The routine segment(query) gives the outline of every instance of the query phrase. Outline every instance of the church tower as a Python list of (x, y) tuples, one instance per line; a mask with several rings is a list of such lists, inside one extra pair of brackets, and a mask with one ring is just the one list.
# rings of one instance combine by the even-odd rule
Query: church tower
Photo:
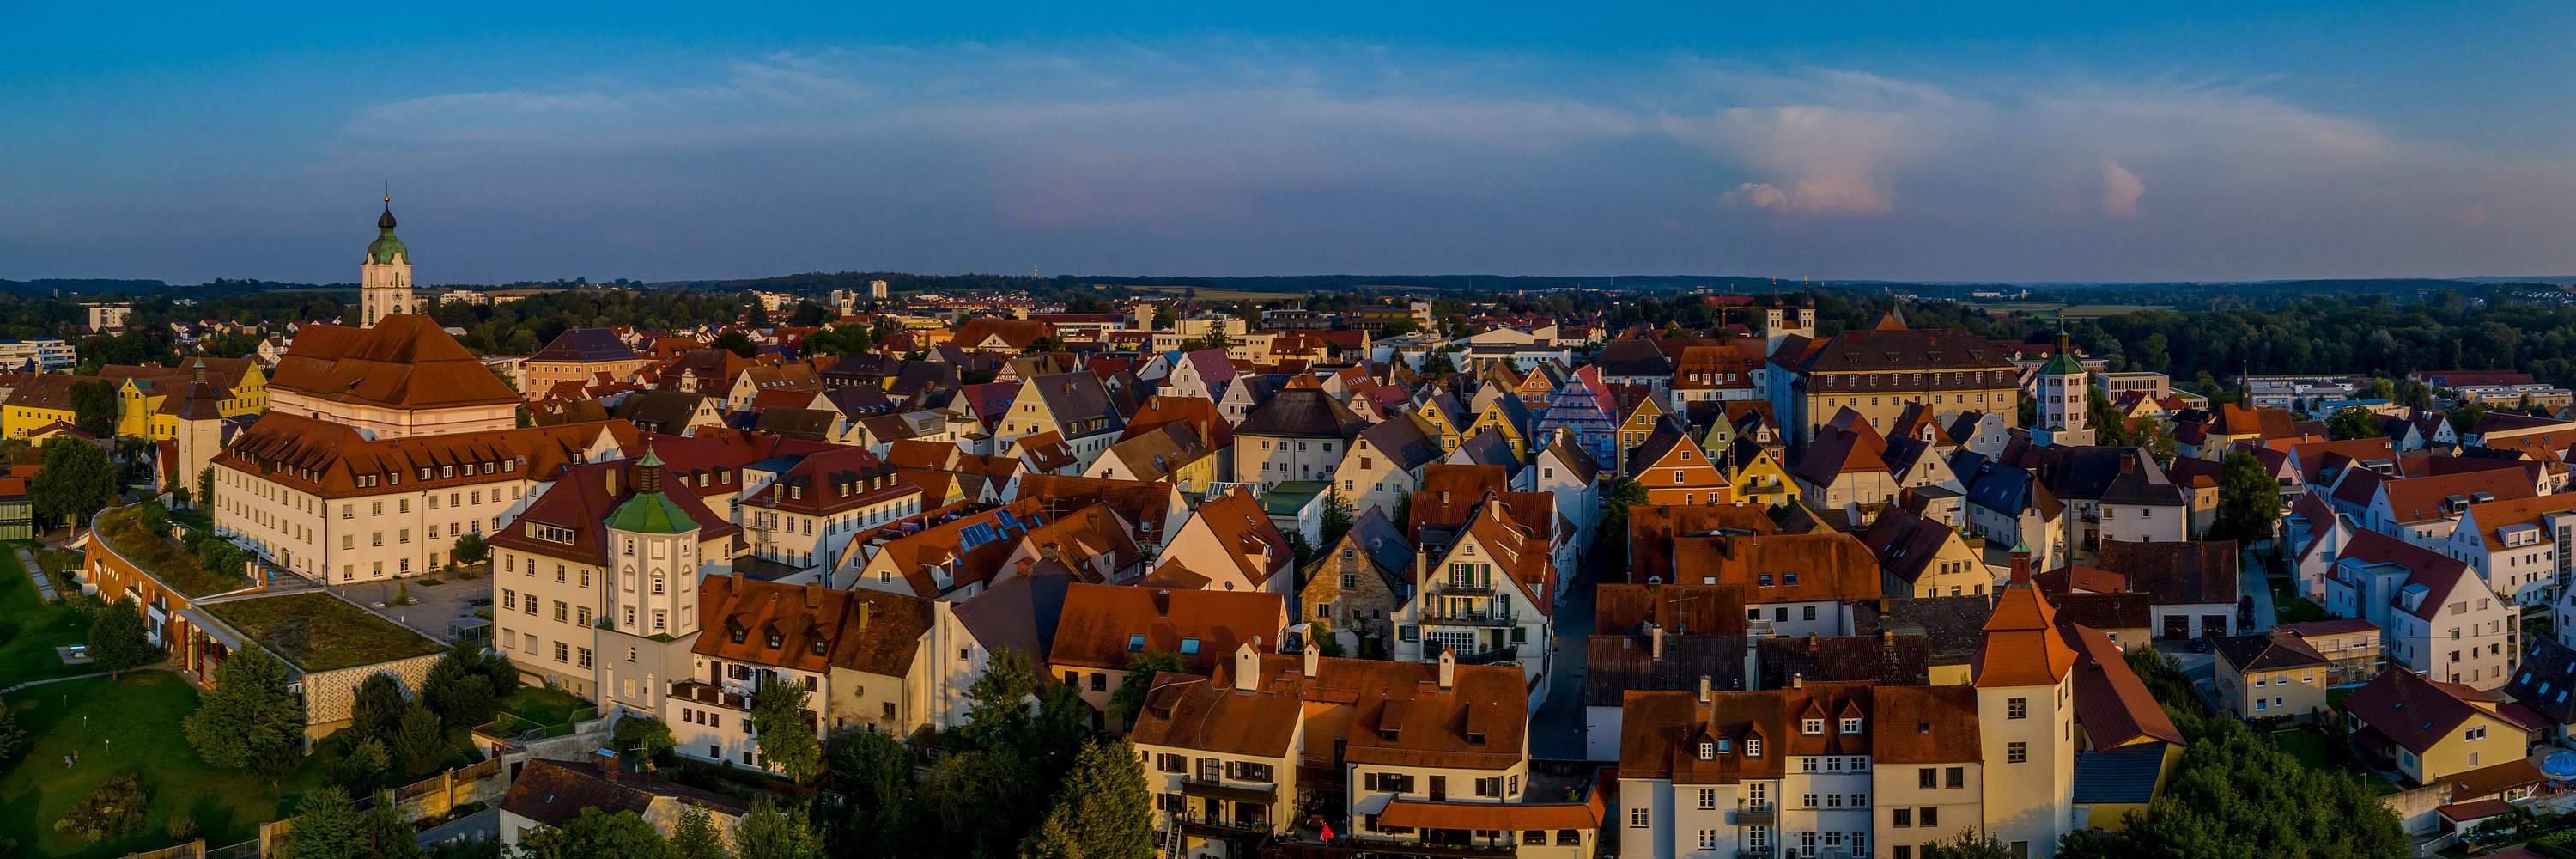
[(2074, 754), (2072, 688), (2077, 653), (2066, 643), (2053, 607), (2034, 586), (2031, 576), (2031, 549), (2023, 542), (2011, 550), (2011, 577), (1983, 628), (1986, 638), (1971, 660), (1972, 684), (1976, 692), (1982, 750), (1982, 797), (1987, 833), (2005, 843), (2015, 856), (2052, 856), (2060, 838), (2071, 828)]
[(385, 209), (379, 220), (380, 235), (369, 245), (362, 269), (362, 316), (359, 325), (372, 327), (387, 315), (413, 313), (412, 288), (412, 261), (404, 244), (395, 234), (396, 219), (390, 212), (390, 195), (385, 197)]
[(2087, 372), (2073, 356), (2069, 336), (2062, 328), (2055, 336), (2056, 355), (2041, 368), (2036, 377), (2038, 429), (2046, 433), (2045, 443), (2066, 446), (2093, 445), (2095, 438), (2094, 431), (2088, 427), (2089, 414)]

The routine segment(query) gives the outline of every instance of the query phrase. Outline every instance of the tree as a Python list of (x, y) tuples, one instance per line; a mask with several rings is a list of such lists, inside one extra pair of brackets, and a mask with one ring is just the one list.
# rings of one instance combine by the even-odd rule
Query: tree
[(489, 678), (484, 670), (483, 653), (469, 644), (459, 644), (434, 664), (423, 682), (421, 698), (449, 726), (462, 727), (480, 724), (490, 719), (498, 709), (498, 699), (492, 692)]
[(297, 804), (297, 817), (273, 855), (277, 859), (358, 859), (373, 855), (365, 815), (356, 808), (350, 793), (337, 786), (327, 786), (306, 793)]
[(350, 729), (361, 735), (390, 741), (400, 729), (403, 716), (410, 702), (394, 676), (388, 673), (380, 672), (365, 677), (352, 698)]
[(1352, 527), (1354, 519), (1353, 505), (1338, 488), (1330, 490), (1320, 517), (1320, 546), (1330, 547), (1340, 540)]
[(588, 859), (613, 856), (622, 859), (672, 859), (671, 847), (654, 827), (632, 811), (621, 811), (611, 814), (593, 805), (583, 809), (579, 816), (559, 826), (538, 826), (523, 837), (517, 856), (527, 859)]
[(4, 768), (8, 765), (16, 761), (25, 748), (27, 733), (16, 725), (14, 711), (9, 708), (4, 701), (0, 701), (0, 768)]
[[(2166, 789), (2142, 815), (2130, 815), (2124, 856), (2165, 859), (2259, 855), (2399, 859), (2410, 855), (2408, 838), (2396, 815), (2352, 774), (2339, 770), (2311, 768), (2275, 745), (2270, 738), (2236, 719), (2214, 718), (2207, 723), (2208, 733), (2187, 746)], [(2249, 852), (2249, 845), (2259, 845), (2260, 854)]]
[(391, 744), (396, 759), (405, 775), (414, 778), (423, 777), (439, 770), (455, 752), (444, 735), (444, 727), (438, 716), (417, 700), (404, 709)]
[(103, 610), (93, 622), (88, 632), (87, 649), (95, 669), (119, 675), (125, 670), (162, 661), (167, 655), (146, 638), (145, 619), (132, 596), (122, 596)]
[(886, 857), (910, 857), (913, 843), (922, 826), (912, 751), (891, 734), (869, 731), (855, 734), (841, 744), (830, 767), (829, 789), (844, 798), (842, 812), (824, 817), (825, 834), (830, 854), (838, 856), (874, 855)]
[(157, 503), (147, 503), (136, 505), (135, 521), (139, 528), (147, 535), (157, 539), (168, 539), (173, 531), (168, 510)]
[(2281, 501), (2278, 482), (2252, 455), (2240, 451), (2231, 453), (2223, 460), (2218, 509), (2210, 533), (2211, 538), (2250, 541), (2272, 538), (2280, 517)]
[(744, 358), (754, 357), (757, 352), (757, 347), (746, 334), (738, 330), (726, 330), (717, 335), (710, 344), (713, 348), (724, 349)]
[(1169, 302), (1162, 302), (1157, 305), (1151, 321), (1151, 329), (1157, 331), (1170, 330), (1177, 321)]
[(2359, 439), (2385, 437), (2381, 427), (2381, 416), (2362, 406), (2346, 406), (2337, 410), (2328, 418), (2327, 429), (2331, 436), (2337, 439)]
[(264, 650), (254, 646), (235, 649), (215, 671), (216, 686), (203, 695), (199, 708), (182, 722), (187, 738), (203, 759), (214, 766), (252, 770), (269, 777), (273, 784), (293, 768), (299, 758), (296, 749), (305, 728), (303, 710), (287, 691), (287, 676), (283, 664)]
[(202, 468), (197, 478), (197, 490), (195, 494), (196, 502), (205, 509), (212, 509), (214, 502), (214, 468), (211, 464)]
[(1046, 853), (1077, 859), (1135, 859), (1153, 854), (1152, 806), (1142, 766), (1133, 745), (1124, 739), (1101, 740), (1086, 744), (1068, 772), (1039, 831), (1031, 835), (1030, 844)]
[(665, 757), (676, 749), (676, 740), (669, 726), (658, 718), (630, 715), (619, 720), (613, 729), (612, 742), (616, 751), (633, 753), (641, 762), (651, 762)]
[(750, 719), (757, 739), (758, 758), (763, 767), (774, 767), (800, 783), (813, 775), (821, 765), (821, 748), (806, 705), (811, 694), (801, 684), (786, 682), (768, 675), (758, 685)]
[(703, 809), (695, 806), (687, 806), (682, 811), (673, 828), (669, 843), (673, 859), (726, 859), (727, 855), (723, 835), (713, 823), (711, 815)]
[(1110, 695), (1109, 712), (1123, 723), (1132, 724), (1141, 709), (1155, 677), (1162, 672), (1186, 672), (1188, 668), (1178, 654), (1159, 649), (1150, 648), (1130, 655), (1127, 664), (1128, 672), (1120, 688)]
[[(335, 732), (319, 750), (327, 755), (327, 768), (330, 781), (357, 794), (372, 790), (384, 773), (392, 767), (394, 757), (384, 740), (371, 736), (365, 736), (352, 742), (341, 735), (355, 732)], [(329, 754), (334, 747), (338, 750), (336, 755)]]
[(1024, 351), (1028, 353), (1046, 353), (1063, 351), (1063, 343), (1056, 335), (1049, 334), (1035, 338)]
[(1919, 855), (1924, 859), (2012, 859), (2013, 853), (2003, 844), (1991, 835), (1979, 835), (1972, 829), (1963, 829), (1947, 840), (1925, 844)]
[(29, 484), (30, 501), (35, 511), (78, 526), (87, 523), (91, 516), (113, 503), (118, 486), (105, 449), (96, 444), (68, 436), (58, 435), (45, 440), (42, 457), (43, 468)]
[(1416, 321), (1407, 319), (1387, 322), (1374, 333), (1373, 339), (1380, 339), (1396, 337), (1419, 333), (1423, 330), (1421, 325)]
[(802, 808), (784, 806), (765, 798), (754, 802), (750, 810), (737, 824), (733, 833), (734, 859), (820, 859), (822, 852), (821, 838), (813, 831)]
[(1030, 709), (1027, 699), (1036, 689), (1035, 672), (1029, 657), (1025, 652), (1006, 647), (993, 652), (982, 675), (968, 689), (968, 721), (964, 728), (968, 741), (977, 745), (989, 745), (1013, 741), (1028, 725)]
[(115, 384), (104, 380), (87, 380), (73, 383), (68, 390), (69, 404), (74, 415), (72, 425), (97, 436), (108, 437), (116, 434), (117, 429), (119, 398)]
[(1630, 507), (1648, 505), (1650, 501), (1645, 486), (1633, 478), (1622, 476), (1615, 481), (1605, 501), (1607, 509), (1601, 516), (1601, 534), (1625, 535)]
[(2488, 410), (2482, 403), (2467, 403), (2449, 410), (2447, 417), (2454, 431), (2465, 444), (2473, 428)]
[(837, 311), (823, 307), (811, 301), (800, 301), (799, 306), (790, 314), (789, 324), (796, 327), (817, 327), (823, 325), (838, 317)]

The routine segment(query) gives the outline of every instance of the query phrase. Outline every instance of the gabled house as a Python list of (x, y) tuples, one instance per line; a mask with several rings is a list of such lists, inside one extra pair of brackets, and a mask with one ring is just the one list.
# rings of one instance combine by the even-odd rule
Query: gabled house
[(2472, 503), (2465, 508), (2443, 551), (2468, 563), (2498, 595), (2525, 607), (2554, 603), (2574, 560), (2565, 549), (2576, 537), (2576, 496), (2550, 495), (2532, 498)]
[(1419, 419), (1409, 414), (1398, 414), (1368, 427), (1349, 441), (1350, 451), (1326, 479), (1356, 514), (1378, 509), (1390, 518), (1408, 496), (1419, 487), (1424, 469), (1440, 461), (1443, 455), (1439, 442), (1427, 433)]
[(1544, 684), (1549, 668), (1548, 655), (1556, 582), (1548, 541), (1517, 522), (1499, 499), (1480, 502), (1471, 518), (1456, 530), (1455, 539), (1435, 554), (1429, 545), (1418, 545), (1419, 588), (1393, 618), (1399, 632), (1393, 655), (1399, 661), (1457, 660), (1477, 665), (1514, 664), (1523, 668), (1532, 687)]
[(1164, 558), (1181, 560), (1193, 571), (1207, 578), (1208, 589), (1235, 591), (1259, 591), (1284, 594), (1294, 592), (1293, 566), (1295, 555), (1287, 538), (1278, 530), (1256, 496), (1240, 486), (1199, 506), (1173, 533), (1165, 543)]
[(2366, 620), (2382, 628), (2387, 641), (2387, 655), (2394, 667), (2444, 681), (2488, 690), (2502, 685), (2519, 659), (2520, 611), (2512, 602), (2500, 599), (2461, 561), (2378, 532), (2358, 531), (2345, 547), (2326, 586), (2328, 614)]
[(2296, 635), (2276, 631), (2215, 639), (2212, 649), (2218, 658), (2212, 674), (2218, 699), (2231, 714), (2240, 719), (2282, 719), (2295, 721), (2321, 719), (2327, 707), (2326, 688), (2329, 684), (2329, 660)]
[(1998, 583), (1998, 578), (1956, 528), (1937, 520), (1917, 516), (1899, 507), (1885, 507), (1861, 538), (1861, 542), (1876, 554), (1882, 572), (1885, 593), (1924, 597), (1982, 595)]
[(1335, 402), (1328, 393), (1316, 388), (1292, 388), (1278, 392), (1234, 428), (1236, 443), (1234, 483), (1259, 483), (1265, 490), (1284, 482), (1329, 480), (1350, 450), (1351, 441), (1370, 425)]
[(1149, 652), (1175, 654), (1190, 674), (1209, 674), (1244, 646), (1263, 653), (1276, 652), (1290, 620), (1286, 598), (1277, 593), (1182, 590), (1075, 582), (1067, 586), (1051, 649), (1045, 658), (1049, 673), (1080, 692), (1093, 711), (1090, 718), (1095, 729), (1125, 728), (1108, 719), (1111, 697), (1126, 683), (1132, 661)]
[(1731, 483), (1699, 446), (1673, 423), (1665, 421), (1644, 437), (1626, 458), (1628, 466), (1624, 473), (1645, 487), (1649, 503), (1690, 505), (1728, 503)]
[(2350, 728), (2352, 742), (2361, 756), (2381, 762), (2420, 785), (2433, 785), (2488, 766), (2516, 763), (2528, 768), (2529, 731), (2497, 712), (2497, 700), (2469, 686), (2425, 679), (2405, 670), (2389, 670), (2354, 692), (2341, 706)]
[[(1356, 654), (1370, 650), (1385, 653), (1393, 642), (1392, 621), (1412, 594), (1414, 547), (1382, 509), (1372, 508), (1360, 512), (1350, 530), (1335, 542), (1320, 547), (1302, 574), (1306, 581), (1296, 600), (1302, 619), (1321, 624), (1310, 638), (1327, 633), (1347, 637), (1344, 650)], [(1373, 646), (1361, 643), (1373, 639)]]

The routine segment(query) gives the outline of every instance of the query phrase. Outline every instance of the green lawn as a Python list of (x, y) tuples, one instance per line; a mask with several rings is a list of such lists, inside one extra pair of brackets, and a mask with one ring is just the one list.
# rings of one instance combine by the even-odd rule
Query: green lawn
[(2272, 592), (2276, 614), (2277, 623), (2286, 624), (2307, 622), (2328, 619), (2328, 615), (2322, 608), (2284, 587), (2275, 587)]
[[(166, 846), (174, 841), (165, 830), (173, 815), (189, 816), (209, 845), (228, 845), (255, 838), (260, 824), (292, 812), (293, 797), (323, 783), (321, 768), (310, 761), (277, 788), (252, 775), (210, 767), (187, 745), (180, 720), (197, 706), (198, 694), (171, 671), (141, 671), (114, 682), (103, 678), (56, 683), (23, 691), (10, 699), (20, 727), (30, 733), (26, 755), (0, 778), (0, 836), (18, 840), (28, 857), (109, 857)], [(57, 837), (51, 826), (65, 810), (116, 773), (138, 770), (150, 802), (144, 830), (96, 846)], [(65, 768), (63, 757), (78, 752), (78, 764)]]
[(0, 689), (33, 679), (90, 673), (90, 666), (66, 666), (54, 648), (85, 642), (91, 617), (69, 606), (45, 604), (13, 551), (0, 549)]
[(502, 703), (502, 711), (526, 721), (522, 727), (540, 727), (567, 724), (575, 713), (586, 710), (596, 711), (594, 703), (561, 690), (544, 686), (522, 686)]
[[(2292, 730), (2270, 734), (2277, 747), (2297, 758), (2307, 766), (2318, 769), (2339, 769), (2332, 762), (2337, 758), (2331, 744), (2342, 741), (2315, 730)], [(2398, 786), (2386, 779), (2358, 768), (2346, 769), (2360, 777), (2374, 795), (2383, 796), (2400, 792)]]
[(207, 570), (175, 540), (146, 534), (136, 521), (133, 507), (108, 510), (97, 519), (98, 529), (115, 551), (180, 592), (191, 597), (200, 597), (237, 590), (251, 583), (245, 574), (231, 570)]

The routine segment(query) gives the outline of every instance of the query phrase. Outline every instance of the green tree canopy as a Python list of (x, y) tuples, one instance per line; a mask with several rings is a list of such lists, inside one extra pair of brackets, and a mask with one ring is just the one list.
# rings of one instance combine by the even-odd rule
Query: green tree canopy
[(444, 726), (438, 716), (419, 701), (413, 701), (403, 711), (391, 744), (396, 761), (406, 776), (417, 778), (436, 772), (456, 753), (445, 737)]
[(2239, 720), (2218, 718), (2207, 721), (2208, 733), (2185, 748), (2171, 781), (2142, 817), (2131, 815), (2122, 855), (2144, 859), (2266, 859), (2279, 856), (2346, 857), (2350, 859), (2401, 859), (2410, 855), (2408, 836), (2394, 813), (2350, 773), (2309, 767)]
[(671, 846), (653, 826), (631, 811), (604, 813), (599, 807), (589, 807), (560, 826), (539, 826), (524, 837), (516, 855), (522, 859), (594, 859), (598, 857), (618, 857), (622, 859), (672, 859)]
[(490, 558), (490, 548), (478, 533), (467, 533), (457, 538), (452, 548), (451, 557), (458, 564), (470, 565), (483, 563)]
[(824, 817), (826, 842), (833, 856), (870, 854), (893, 859), (913, 857), (916, 840), (926, 822), (922, 820), (911, 750), (891, 734), (860, 731), (844, 741), (834, 755), (828, 788), (845, 799), (842, 812)]
[(802, 808), (783, 805), (765, 798), (754, 802), (750, 810), (737, 824), (733, 833), (734, 859), (821, 859), (822, 841), (809, 824)]
[(189, 742), (210, 765), (252, 770), (270, 778), (273, 783), (294, 768), (300, 756), (296, 751), (305, 727), (303, 709), (287, 691), (287, 674), (283, 664), (263, 650), (254, 646), (235, 649), (215, 670), (216, 687), (203, 694), (199, 708), (182, 721)]
[(2379, 415), (2362, 406), (2345, 406), (2335, 411), (2327, 420), (2327, 428), (2330, 435), (2337, 439), (2355, 439), (2384, 437)]
[(727, 350), (740, 357), (747, 358), (753, 357), (757, 352), (757, 347), (746, 334), (738, 330), (727, 330), (718, 334), (709, 345), (715, 348)]
[(777, 768), (799, 783), (807, 779), (820, 769), (822, 753), (807, 704), (810, 694), (802, 684), (783, 681), (773, 676), (764, 676), (757, 688), (751, 719), (756, 738), (758, 756), (763, 766)]
[(68, 392), (69, 403), (74, 414), (73, 425), (85, 431), (103, 437), (115, 436), (117, 430), (119, 399), (115, 383), (104, 380), (84, 380), (72, 384)]
[(87, 651), (95, 669), (118, 674), (125, 670), (162, 661), (167, 655), (147, 640), (145, 619), (133, 597), (123, 595), (104, 609), (92, 623), (87, 635)]
[(1160, 649), (1150, 648), (1129, 655), (1126, 675), (1120, 688), (1111, 693), (1109, 704), (1110, 714), (1124, 724), (1132, 724), (1142, 707), (1153, 680), (1159, 672), (1187, 672), (1187, 666), (1178, 654)]
[(682, 810), (669, 839), (672, 859), (728, 859), (723, 834), (714, 824), (711, 816), (705, 809), (689, 805)]
[(467, 727), (480, 724), (492, 718), (498, 710), (501, 696), (494, 694), (491, 678), (485, 664), (487, 657), (479, 647), (470, 643), (459, 643), (433, 665), (423, 682), (421, 700), (441, 717), (444, 723), (453, 727)]
[(1139, 859), (1153, 854), (1152, 801), (1140, 760), (1133, 745), (1124, 739), (1103, 739), (1086, 744), (1067, 773), (1044, 823), (1031, 837), (1032, 852), (1063, 856), (1069, 859)]
[(2278, 481), (2250, 453), (2230, 452), (2222, 462), (2219, 504), (2210, 534), (2213, 539), (2260, 540), (2273, 536), (2280, 517), (2281, 503)]
[(105, 449), (96, 444), (68, 436), (58, 435), (45, 440), (42, 456), (43, 468), (29, 484), (30, 501), (34, 511), (76, 525), (86, 525), (90, 517), (114, 502), (118, 485)]
[(379, 672), (367, 677), (361, 682), (352, 699), (350, 728), (361, 735), (390, 741), (399, 729), (403, 715), (410, 702), (396, 678), (389, 673)]
[(635, 715), (628, 715), (618, 720), (612, 732), (612, 742), (615, 749), (621, 752), (634, 754), (641, 762), (652, 762), (667, 756), (676, 748), (676, 740), (669, 726), (658, 718)]

